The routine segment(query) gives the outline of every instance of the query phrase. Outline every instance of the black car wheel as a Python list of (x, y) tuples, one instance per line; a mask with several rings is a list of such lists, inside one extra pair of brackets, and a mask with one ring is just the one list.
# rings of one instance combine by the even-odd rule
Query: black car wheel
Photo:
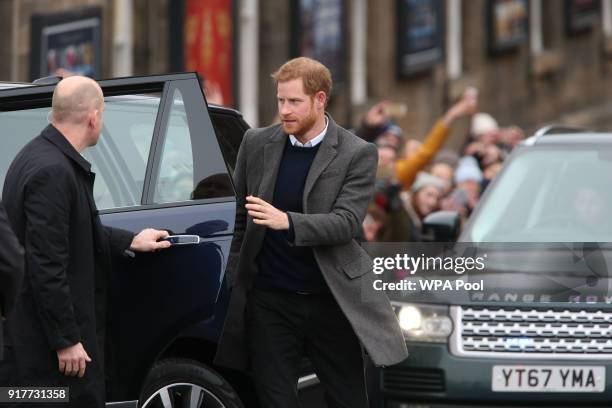
[(177, 407), (186, 408), (244, 408), (237, 394), (228, 382), (210, 368), (194, 360), (184, 359), (167, 359), (156, 363), (147, 377), (139, 401), (139, 408), (173, 408)]

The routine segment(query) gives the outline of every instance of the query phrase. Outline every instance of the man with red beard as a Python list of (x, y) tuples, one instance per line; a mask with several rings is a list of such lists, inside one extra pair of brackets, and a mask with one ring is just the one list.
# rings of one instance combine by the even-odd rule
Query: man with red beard
[(374, 189), (377, 160), (377, 149), (336, 124), (325, 111), (332, 85), (331, 75), (328, 69), (317, 61), (301, 57), (287, 62), (272, 76), (277, 86), (278, 111), (281, 123), (267, 128), (249, 130), (242, 141), (234, 174), (237, 202), (235, 233), (227, 269), (229, 283), (233, 288), (228, 313), (216, 358), (218, 364), (251, 372), (261, 404), (267, 408), (298, 408), (297, 384), (303, 356), (308, 357), (325, 389), (329, 407), (364, 408), (368, 406), (364, 375), (362, 344), (376, 365), (392, 365), (407, 357), (406, 346), (397, 320), (386, 295), (373, 289), (372, 260), (356, 241)]

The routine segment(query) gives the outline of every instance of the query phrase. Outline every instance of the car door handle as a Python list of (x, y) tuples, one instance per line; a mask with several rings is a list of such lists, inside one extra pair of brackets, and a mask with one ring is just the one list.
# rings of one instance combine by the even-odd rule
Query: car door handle
[(180, 246), (189, 245), (197, 245), (202, 241), (198, 235), (170, 235), (160, 240), (170, 242), (172, 246), (182, 245)]

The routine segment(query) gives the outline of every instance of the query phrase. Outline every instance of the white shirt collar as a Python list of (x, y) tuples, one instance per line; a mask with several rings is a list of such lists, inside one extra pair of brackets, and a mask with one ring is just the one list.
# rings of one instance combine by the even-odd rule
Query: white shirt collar
[(320, 143), (323, 139), (327, 131), (328, 125), (328, 120), (326, 116), (325, 119), (325, 127), (321, 133), (314, 138), (303, 144), (297, 140), (297, 138), (293, 135), (289, 135), (289, 136), (292, 146), (303, 147), (314, 147)]

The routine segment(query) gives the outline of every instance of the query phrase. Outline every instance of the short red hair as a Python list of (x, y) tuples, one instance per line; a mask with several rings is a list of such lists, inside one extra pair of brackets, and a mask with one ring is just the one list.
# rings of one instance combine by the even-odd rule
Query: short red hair
[(325, 93), (328, 100), (330, 95), (332, 87), (332, 78), (331, 73), (327, 67), (318, 61), (305, 57), (299, 57), (288, 61), (284, 64), (275, 72), (271, 76), (276, 84), (300, 78), (303, 80), (304, 92), (308, 95), (312, 96), (321, 91)]

